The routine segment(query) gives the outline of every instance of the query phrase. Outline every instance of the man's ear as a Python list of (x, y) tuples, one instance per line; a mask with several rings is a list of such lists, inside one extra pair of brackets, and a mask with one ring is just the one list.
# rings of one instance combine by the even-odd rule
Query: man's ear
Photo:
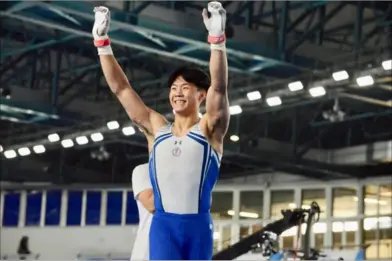
[(206, 91), (202, 90), (200, 92), (199, 90), (199, 95), (198, 99), (200, 103), (204, 101), (206, 97)]

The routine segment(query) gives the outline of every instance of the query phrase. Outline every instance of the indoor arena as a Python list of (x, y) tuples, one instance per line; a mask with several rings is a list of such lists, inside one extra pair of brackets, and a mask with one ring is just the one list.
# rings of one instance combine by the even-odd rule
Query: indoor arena
[(392, 260), (392, 12), (392, 4), (387, 1), (132, 1), (25, 1), (0, 1), (0, 260), (74, 260), (87, 261), (110, 260), (316, 260), (337, 261)]

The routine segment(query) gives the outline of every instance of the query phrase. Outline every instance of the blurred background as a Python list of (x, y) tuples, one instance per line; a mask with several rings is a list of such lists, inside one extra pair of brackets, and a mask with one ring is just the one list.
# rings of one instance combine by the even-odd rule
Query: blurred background
[[(381, 1), (325, 1), (221, 1), (228, 13), (226, 30), (229, 67), (229, 91), (231, 119), (219, 181), (214, 191), (212, 211), (215, 224), (215, 251), (221, 250), (255, 232), (272, 221), (281, 218), (280, 209), (308, 206), (315, 199), (323, 211), (320, 221), (313, 226), (311, 246), (328, 251), (355, 251), (364, 244), (371, 244), (366, 249), (366, 259), (392, 259), (392, 253), (392, 169), (392, 111), (391, 42), (392, 4)], [(143, 135), (130, 121), (105, 82), (91, 35), (94, 6), (105, 5), (111, 9), (111, 40), (114, 53), (133, 86), (148, 106), (172, 119), (166, 83), (168, 74), (180, 65), (191, 64), (208, 70), (210, 49), (206, 41), (207, 35), (201, 16), (202, 9), (208, 5), (206, 1), (1, 1), (0, 6), (0, 132), (1, 188), (0, 214), (1, 224), (0, 257), (16, 255), (22, 236), (28, 236), (33, 258), (68, 259), (105, 256), (129, 257), (138, 223), (138, 213), (131, 189), (131, 174), (134, 167), (148, 161), (147, 145)], [(282, 248), (295, 248), (297, 229), (285, 231), (279, 240)]]

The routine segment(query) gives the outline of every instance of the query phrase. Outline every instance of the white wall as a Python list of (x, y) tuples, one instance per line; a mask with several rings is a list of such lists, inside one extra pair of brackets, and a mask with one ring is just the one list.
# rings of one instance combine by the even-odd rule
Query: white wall
[(137, 226), (108, 226), (102, 227), (91, 227), (64, 227), (42, 228), (38, 227), (12, 228), (6, 228), (2, 227), (0, 231), (0, 253), (2, 258), (5, 254), (9, 256), (15, 254), (22, 236), (28, 236), (30, 239), (29, 245), (32, 252), (41, 254), (40, 260), (64, 260), (75, 259), (79, 253), (97, 254), (120, 253), (129, 256), (133, 246), (133, 242), (136, 235)]

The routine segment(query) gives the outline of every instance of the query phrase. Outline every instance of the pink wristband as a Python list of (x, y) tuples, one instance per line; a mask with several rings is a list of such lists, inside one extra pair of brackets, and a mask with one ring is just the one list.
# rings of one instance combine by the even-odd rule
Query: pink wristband
[(223, 42), (227, 39), (226, 38), (225, 34), (218, 36), (210, 36), (209, 34), (208, 38), (208, 42), (212, 44), (218, 44)]

